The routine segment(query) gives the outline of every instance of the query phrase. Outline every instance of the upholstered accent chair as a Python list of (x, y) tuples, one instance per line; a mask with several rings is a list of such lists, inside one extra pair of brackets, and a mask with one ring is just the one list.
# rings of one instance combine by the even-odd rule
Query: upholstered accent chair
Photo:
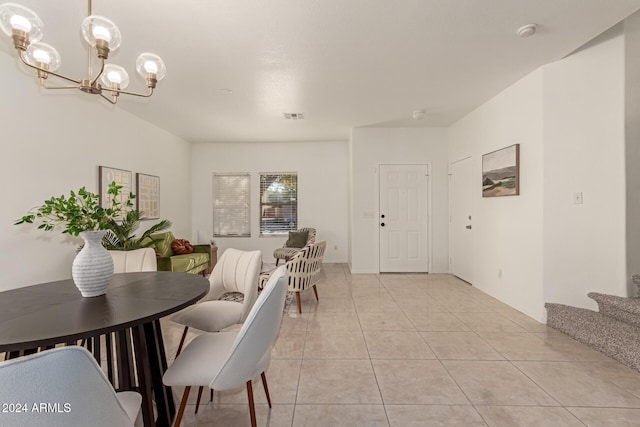
[(150, 248), (144, 248), (128, 251), (124, 251), (110, 250), (109, 252), (113, 260), (114, 268), (114, 273), (140, 272), (149, 271), (157, 271), (156, 255), (154, 249)]
[(276, 267), (281, 259), (287, 261), (305, 246), (315, 242), (316, 234), (316, 228), (311, 228), (305, 227), (297, 230), (293, 233), (307, 232), (307, 237), (306, 242), (299, 246), (291, 246), (291, 239), (287, 240), (282, 248), (278, 248), (274, 251), (273, 255), (276, 260)]
[(225, 390), (234, 389), (246, 385), (250, 412), (251, 426), (256, 427), (256, 421), (252, 383), (253, 379), (260, 375), (270, 409), (271, 403), (265, 373), (270, 361), (272, 345), (275, 341), (279, 332), (286, 293), (287, 272), (283, 265), (275, 271), (253, 306), (239, 332), (204, 333), (198, 336), (186, 346), (184, 350), (168, 368), (163, 377), (164, 384), (168, 386), (184, 386), (185, 388), (174, 426), (179, 427), (192, 386), (208, 387), (212, 390)]
[[(322, 241), (305, 246), (296, 253), (286, 262), (285, 266), (289, 274), (288, 285), (288, 290), (295, 293), (297, 302), (298, 312), (302, 314), (300, 292), (312, 287), (317, 301), (319, 299), (316, 285), (320, 278), (323, 258), (326, 247), (326, 242)], [(260, 289), (268, 281), (271, 271), (260, 275)]]
[(78, 346), (68, 346), (44, 351), (28, 356), (21, 357), (0, 363), (0, 400), (6, 405), (27, 405), (26, 410), (8, 410), (0, 415), (0, 424), (4, 426), (21, 427), (79, 426), (88, 425), (99, 427), (130, 427), (143, 425), (140, 413), (142, 398), (139, 393), (131, 391), (116, 393), (98, 364), (87, 350)]
[[(258, 296), (258, 283), (261, 265), (262, 251), (244, 251), (228, 247), (224, 252), (214, 268), (209, 278), (210, 284), (210, 291), (202, 301), (179, 312), (172, 317), (172, 321), (185, 326), (184, 331), (177, 351), (178, 355), (182, 348), (189, 327), (206, 332), (217, 332), (232, 325), (244, 322)], [(244, 294), (241, 302), (226, 297), (235, 293)]]

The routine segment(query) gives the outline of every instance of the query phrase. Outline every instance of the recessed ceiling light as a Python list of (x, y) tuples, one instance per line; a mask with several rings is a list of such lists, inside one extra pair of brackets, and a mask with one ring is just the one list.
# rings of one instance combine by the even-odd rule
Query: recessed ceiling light
[(222, 88), (218, 90), (220, 90), (220, 91), (228, 94), (232, 94), (233, 92), (233, 90), (232, 89)]
[(414, 120), (420, 120), (425, 118), (426, 114), (424, 110), (414, 110), (412, 116)]
[(284, 118), (287, 120), (300, 120), (304, 119), (304, 113), (283, 113)]
[(528, 24), (521, 27), (517, 30), (517, 34), (521, 37), (524, 38), (529, 37), (535, 34), (538, 27), (534, 24)]

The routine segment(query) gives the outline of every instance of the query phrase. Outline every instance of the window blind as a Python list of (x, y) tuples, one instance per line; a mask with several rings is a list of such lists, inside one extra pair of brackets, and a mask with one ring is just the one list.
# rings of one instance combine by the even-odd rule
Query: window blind
[(250, 222), (250, 174), (245, 173), (225, 174), (213, 173), (213, 235), (217, 237), (251, 237)]
[(297, 173), (260, 173), (260, 236), (284, 234), (297, 229)]

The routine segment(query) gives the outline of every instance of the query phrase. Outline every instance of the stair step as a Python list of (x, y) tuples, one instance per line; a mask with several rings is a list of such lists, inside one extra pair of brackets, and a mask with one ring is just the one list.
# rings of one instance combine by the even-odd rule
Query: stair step
[(636, 298), (629, 298), (593, 292), (588, 293), (588, 297), (596, 301), (599, 308), (599, 312), (608, 316), (613, 317), (620, 321), (632, 324), (636, 326), (640, 327), (640, 299)]
[(546, 303), (547, 315), (547, 325), (558, 330), (632, 368), (640, 371), (640, 327), (616, 319), (599, 312), (560, 304)]

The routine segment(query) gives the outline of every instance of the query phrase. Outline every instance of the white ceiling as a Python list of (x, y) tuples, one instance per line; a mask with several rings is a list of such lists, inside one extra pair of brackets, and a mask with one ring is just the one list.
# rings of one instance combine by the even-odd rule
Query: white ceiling
[[(640, 8), (640, 0), (194, 0), (94, 0), (93, 12), (113, 19), (123, 33), (123, 45), (109, 59), (128, 69), (132, 82), (129, 89), (145, 91), (142, 79), (135, 73), (134, 62), (139, 53), (147, 50), (158, 54), (167, 62), (167, 78), (159, 83), (155, 96), (145, 99), (121, 96), (118, 107), (192, 142), (247, 141), (315, 141), (346, 140), (352, 127), (448, 126), (514, 82), (544, 64), (558, 60)], [(85, 71), (86, 55), (78, 28), (87, 11), (86, 0), (12, 0), (35, 10), (46, 24), (44, 41), (57, 47), (64, 61), (60, 72), (80, 78)], [(538, 24), (538, 33), (529, 39), (518, 38), (515, 30), (527, 23)], [(0, 42), (1, 54), (15, 55), (9, 38)], [(304, 120), (285, 121), (282, 112), (304, 113)], [(413, 110), (425, 109), (426, 117), (418, 121), (411, 118)], [(48, 93), (42, 96), (62, 96)]]

